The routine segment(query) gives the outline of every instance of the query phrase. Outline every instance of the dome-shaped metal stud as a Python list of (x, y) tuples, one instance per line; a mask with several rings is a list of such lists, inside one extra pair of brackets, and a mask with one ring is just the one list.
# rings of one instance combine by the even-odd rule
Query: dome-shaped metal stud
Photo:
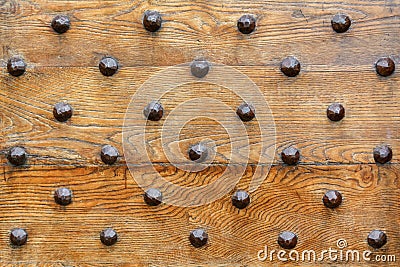
[(208, 74), (210, 67), (210, 65), (208, 61), (204, 60), (194, 60), (191, 64), (190, 66), (192, 75), (198, 78), (202, 78), (206, 76)]
[(23, 147), (15, 146), (10, 149), (7, 155), (7, 160), (8, 158), (9, 163), (15, 166), (20, 166), (24, 164), (25, 164), (27, 158), (27, 154), (24, 148)]
[(54, 31), (60, 34), (67, 32), (70, 28), (71, 24), (69, 17), (66, 15), (58, 15), (54, 17), (51, 23), (51, 27), (52, 27)]
[(193, 161), (202, 162), (206, 159), (208, 155), (208, 151), (206, 146), (203, 144), (199, 143), (190, 147), (188, 154), (189, 154), (189, 158)]
[(248, 193), (246, 191), (242, 190), (237, 190), (232, 196), (232, 205), (239, 209), (243, 209), (247, 207), (250, 203), (250, 197)]
[(20, 228), (16, 228), (12, 230), (10, 234), (10, 241), (12, 245), (17, 246), (21, 246), (25, 244), (26, 244), (28, 236), (26, 230)]
[(118, 235), (116, 231), (114, 229), (110, 228), (106, 228), (100, 232), (100, 239), (103, 244), (107, 246), (111, 246), (115, 244), (116, 243), (118, 239)]
[(370, 232), (367, 238), (367, 241), (370, 246), (376, 249), (378, 249), (385, 245), (387, 242), (387, 237), (385, 233), (383, 231), (379, 230), (374, 230)]
[(333, 30), (338, 33), (343, 33), (347, 31), (351, 25), (351, 21), (349, 17), (347, 15), (341, 14), (337, 14), (332, 18), (331, 23), (331, 25)]
[(322, 199), (325, 206), (329, 208), (337, 208), (342, 202), (342, 196), (340, 192), (335, 190), (331, 190), (327, 192), (326, 192)]
[(54, 195), (54, 199), (56, 203), (62, 206), (66, 206), (70, 204), (72, 201), (72, 191), (68, 188), (66, 188), (62, 187), (64, 188), (59, 188), (55, 191)]
[(162, 118), (163, 114), (163, 109), (162, 104), (156, 101), (152, 101), (144, 108), (143, 112), (145, 117), (149, 120), (154, 121), (158, 121)]
[(162, 18), (159, 12), (150, 10), (146, 10), (143, 17), (143, 25), (146, 30), (150, 32), (154, 32), (158, 31), (161, 27), (162, 23)]
[(382, 57), (384, 58), (380, 58), (376, 63), (375, 66), (377, 74), (384, 77), (390, 76), (395, 70), (395, 64), (393, 60), (391, 58), (387, 57)]
[(73, 114), (73, 110), (70, 104), (64, 102), (60, 102), (56, 104), (53, 109), (53, 115), (56, 120), (60, 122), (64, 122), (70, 119), (71, 118)]
[(237, 22), (237, 27), (240, 32), (244, 34), (248, 34), (252, 33), (255, 29), (256, 25), (256, 19), (253, 15), (249, 15), (247, 14), (240, 17)]
[(298, 163), (300, 158), (300, 151), (296, 148), (294, 146), (290, 146), (286, 148), (281, 152), (281, 158), (283, 162), (289, 165), (294, 165)]
[(392, 149), (387, 145), (381, 145), (374, 148), (373, 152), (373, 156), (376, 163), (384, 164), (389, 162), (390, 161), (391, 161), (393, 153), (392, 154)]
[(342, 104), (338, 103), (332, 103), (327, 109), (327, 116), (329, 119), (330, 120), (336, 122), (342, 120), (345, 116), (345, 110)]
[(118, 151), (114, 146), (110, 145), (104, 145), (101, 149), (101, 158), (104, 163), (110, 165), (114, 164), (117, 160), (119, 156), (119, 152)]
[(9, 59), (7, 63), (7, 70), (9, 74), (16, 77), (20, 76), (25, 72), (26, 68), (26, 64), (22, 58), (17, 56), (14, 56)]
[(119, 68), (117, 60), (115, 58), (108, 56), (104, 57), (103, 57), (99, 63), (99, 69), (101, 73), (105, 76), (111, 76), (115, 74)]
[(287, 249), (293, 249), (297, 244), (298, 238), (296, 234), (292, 232), (287, 231), (283, 231), (285, 232), (280, 233), (278, 237), (278, 243), (282, 248)]
[(189, 236), (189, 240), (192, 245), (197, 248), (201, 247), (207, 244), (208, 240), (208, 236), (207, 232), (203, 229), (201, 228), (199, 228), (192, 231)]
[(147, 205), (152, 206), (156, 206), (162, 203), (162, 194), (160, 190), (153, 188), (147, 189), (144, 195), (144, 200)]
[(286, 57), (288, 58), (283, 59), (280, 65), (280, 69), (283, 74), (289, 77), (293, 77), (297, 76), (300, 72), (301, 68), (300, 62), (294, 57), (292, 56)]
[(243, 103), (237, 108), (236, 113), (241, 120), (245, 122), (247, 122), (253, 120), (255, 117), (255, 110), (253, 106), (249, 104), (245, 103)]

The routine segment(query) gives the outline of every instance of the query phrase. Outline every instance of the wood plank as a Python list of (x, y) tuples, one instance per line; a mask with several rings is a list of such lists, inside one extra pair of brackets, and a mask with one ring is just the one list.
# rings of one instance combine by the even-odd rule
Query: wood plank
[[(12, 55), (17, 54), (23, 55), (30, 66), (96, 66), (103, 55), (112, 55), (118, 59), (122, 66), (168, 66), (190, 61), (196, 57), (205, 57), (212, 61), (232, 65), (277, 65), (288, 55), (296, 55), (304, 66), (328, 66), (332, 68), (347, 66), (352, 69), (371, 69), (378, 58), (384, 55), (390, 55), (398, 58), (399, 28), (400, 3), (396, 1), (345, 0), (340, 2), (292, 1), (233, 1), (229, 0), (217, 1), (183, 1), (179, 0), (157, 1), (49, 1), (39, 0), (37, 1), (2, 1), (0, 5), (0, 26), (3, 37), (0, 41), (3, 63)], [(141, 24), (143, 12), (148, 9), (155, 9), (160, 11), (165, 21), (160, 31), (154, 34), (147, 33)], [(237, 19), (245, 13), (253, 14), (258, 18), (256, 31), (248, 36), (244, 36), (236, 30)], [(340, 11), (350, 16), (353, 22), (349, 32), (338, 35), (331, 29), (330, 22), (333, 16)], [(71, 16), (72, 26), (69, 32), (63, 35), (55, 34), (49, 26), (53, 17), (61, 12)], [(29, 40), (35, 40), (28, 45)]]
[[(54, 266), (150, 266), (182, 265), (193, 266), (243, 266), (268, 265), (269, 261), (259, 262), (256, 253), (266, 245), (271, 249), (279, 249), (276, 240), (279, 233), (284, 230), (295, 231), (300, 238), (296, 249), (300, 252), (307, 249), (321, 250), (336, 247), (336, 241), (340, 238), (347, 239), (348, 249), (369, 250), (365, 238), (372, 229), (382, 229), (388, 234), (388, 242), (381, 250), (375, 250), (373, 254), (396, 254), (400, 245), (398, 231), (400, 224), (399, 217), (394, 215), (400, 213), (400, 171), (398, 165), (375, 166), (369, 165), (327, 166), (274, 166), (261, 187), (251, 194), (252, 201), (248, 208), (239, 211), (231, 205), (229, 194), (218, 200), (205, 206), (188, 208), (176, 207), (165, 204), (155, 207), (145, 206), (142, 196), (143, 191), (135, 182), (125, 166), (105, 168), (101, 167), (34, 166), (27, 170), (6, 168), (0, 174), (5, 180), (0, 180), (0, 202), (1, 210), (0, 231), (0, 250), (1, 260), (9, 265), (13, 262)], [(199, 249), (191, 247), (188, 240), (189, 230), (204, 226), (208, 231), (211, 240), (206, 247)], [(28, 244), (20, 248), (11, 248), (8, 243), (9, 230), (14, 227), (25, 227), (29, 234)], [(74, 195), (73, 204), (61, 209), (53, 200), (52, 195), (58, 186), (67, 186), (73, 190)], [(320, 200), (328, 189), (338, 189), (344, 196), (343, 204), (338, 209), (332, 210), (325, 208)], [(98, 236), (100, 231), (110, 225), (120, 233), (119, 243), (111, 247), (102, 246)], [(185, 175), (172, 166), (155, 165), (156, 170), (182, 186), (186, 183), (178, 178)], [(205, 185), (204, 172), (220, 174), (224, 167), (215, 166), (202, 173), (189, 173), (187, 181), (193, 180)], [(236, 187), (246, 189), (255, 168), (249, 166), (244, 177)], [(311, 263), (298, 262), (305, 266)], [(394, 262), (386, 266), (397, 266)], [(370, 266), (380, 266), (377, 262)]]
[[(113, 77), (104, 78), (96, 68), (33, 68), (20, 78), (11, 77), (3, 71), (0, 77), (0, 119), (2, 132), (0, 148), (4, 156), (12, 145), (24, 145), (30, 155), (28, 164), (102, 164), (99, 156), (100, 146), (109, 143), (115, 145), (122, 155), (122, 131), (124, 115), (132, 96), (145, 81), (165, 68), (123, 68)], [(373, 163), (372, 151), (375, 146), (386, 143), (392, 146), (394, 153), (392, 162), (398, 163), (400, 118), (397, 107), (400, 100), (396, 91), (400, 84), (399, 75), (395, 75), (385, 79), (380, 78), (372, 71), (353, 72), (309, 71), (294, 79), (285, 78), (275, 67), (252, 67), (235, 67), (258, 85), (272, 111), (276, 128), (276, 144), (275, 163), (280, 163), (279, 152), (288, 145), (296, 145), (301, 151), (302, 157), (301, 162), (305, 164), (316, 163), (328, 164), (337, 163)], [(217, 148), (215, 163), (228, 163), (230, 148), (229, 136), (223, 127), (216, 122), (205, 118), (199, 118), (188, 123), (182, 130), (179, 138), (181, 150), (185, 155), (190, 145), (206, 137), (215, 140)], [(203, 83), (195, 83), (177, 88), (160, 99), (165, 108), (165, 117), (180, 104), (198, 97), (209, 97), (220, 100), (233, 109), (243, 102), (240, 97), (225, 88)], [(150, 159), (154, 162), (167, 162), (161, 143), (161, 128), (163, 121), (149, 123), (146, 128)], [(255, 121), (246, 123), (251, 148), (249, 162), (258, 163), (260, 149), (260, 131)], [(74, 107), (74, 115), (68, 123), (59, 123), (53, 118), (52, 111), (54, 104), (60, 101), (67, 101)], [(331, 123), (326, 116), (326, 107), (333, 102), (340, 102), (346, 107), (346, 118), (338, 123)], [(214, 115), (220, 113), (220, 108), (201, 115)], [(5, 157), (1, 157), (2, 165), (6, 162)], [(231, 120), (238, 120), (233, 113)], [(182, 117), (177, 117), (176, 121), (183, 121)], [(122, 157), (120, 163), (125, 163)]]

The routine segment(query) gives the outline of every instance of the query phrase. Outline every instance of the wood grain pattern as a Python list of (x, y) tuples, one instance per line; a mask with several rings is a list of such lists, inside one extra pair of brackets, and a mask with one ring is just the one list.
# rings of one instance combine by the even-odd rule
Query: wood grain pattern
[[(164, 204), (157, 207), (149, 207), (143, 202), (142, 191), (124, 166), (107, 168), (99, 167), (81, 167), (37, 166), (26, 170), (7, 168), (0, 174), (7, 180), (1, 180), (0, 203), (2, 208), (0, 256), (4, 259), (26, 262), (46, 262), (77, 266), (101, 265), (128, 266), (133, 262), (138, 266), (195, 265), (200, 263), (227, 266), (268, 265), (268, 262), (260, 262), (257, 258), (257, 252), (267, 244), (272, 249), (279, 249), (276, 243), (277, 235), (284, 230), (295, 231), (299, 236), (298, 252), (308, 249), (319, 251), (323, 248), (335, 248), (338, 237), (346, 239), (350, 249), (367, 250), (366, 237), (371, 230), (376, 228), (383, 229), (388, 235), (388, 244), (374, 254), (395, 253), (400, 245), (397, 235), (400, 224), (398, 216), (392, 216), (400, 212), (399, 165), (390, 165), (379, 167), (375, 165), (350, 165), (345, 166), (300, 166), (296, 167), (274, 166), (259, 190), (251, 194), (252, 202), (248, 208), (239, 211), (231, 205), (229, 195), (208, 205), (192, 208), (175, 207)], [(13, 250), (7, 243), (8, 230), (16, 226), (25, 227), (29, 233), (28, 245)], [(205, 227), (209, 231), (210, 241), (206, 248), (194, 249), (189, 245), (188, 232), (197, 227)], [(192, 173), (188, 175), (172, 166), (155, 165), (156, 169), (172, 180), (180, 181), (180, 177), (187, 177), (186, 181), (203, 179), (204, 173)], [(73, 204), (64, 208), (59, 207), (53, 200), (53, 191), (60, 186), (67, 186), (73, 190), (74, 195)], [(325, 209), (321, 200), (324, 193), (330, 189), (340, 190), (344, 197), (343, 205), (335, 210)], [(108, 249), (100, 243), (98, 235), (102, 228), (113, 226), (120, 235), (119, 243)], [(236, 188), (246, 188), (255, 169), (250, 166)], [(216, 166), (204, 171), (220, 175), (224, 168)]]
[[(399, 70), (388, 78), (377, 77), (373, 65), (381, 56), (390, 56), (399, 65), (400, 2), (396, 0), (346, 0), (339, 2), (317, 1), (211, 0), (112, 0), (98, 1), (38, 0), (32, 1), (0, 0), (0, 199), (0, 266), (290, 266), (295, 263), (259, 261), (256, 254), (266, 245), (278, 251), (277, 235), (286, 230), (299, 234), (298, 251), (335, 248), (338, 238), (346, 239), (349, 249), (370, 250), (365, 238), (371, 230), (382, 229), (388, 234), (388, 243), (371, 255), (394, 255), (400, 260), (400, 161)], [(265, 181), (251, 196), (251, 206), (241, 211), (231, 205), (230, 194), (204, 206), (185, 208), (164, 204), (151, 208), (143, 202), (143, 191), (129, 172), (122, 148), (122, 134), (124, 114), (132, 96), (144, 82), (158, 72), (174, 65), (192, 61), (195, 57), (232, 66), (255, 82), (265, 97), (273, 114), (276, 128), (276, 149), (273, 165)], [(185, 172), (171, 165), (163, 150), (172, 150), (172, 145), (161, 146), (161, 122), (151, 122), (146, 125), (148, 151), (155, 169), (167, 180), (184, 187), (202, 186), (217, 180), (229, 164), (230, 141), (225, 129), (215, 121), (202, 118), (187, 123), (179, 135), (180, 151), (185, 154), (190, 145), (207, 137), (215, 140), (217, 151), (213, 164), (201, 172)], [(199, 96), (217, 98), (234, 110), (242, 101), (239, 96), (222, 87), (209, 84), (182, 85), (161, 98), (166, 116), (179, 104)], [(260, 149), (260, 132), (255, 121), (246, 124), (251, 150), (246, 171), (235, 189), (247, 189), (258, 164)], [(149, 9), (161, 11), (164, 22), (159, 32), (150, 34), (140, 25), (143, 12)], [(297, 78), (286, 78), (279, 70), (280, 60), (290, 55), (297, 57), (303, 66)], [(25, 146), (29, 155), (26, 166), (14, 167), (7, 163), (6, 154), (9, 148), (16, 145)], [(21, 55), (28, 64), (27, 72), (20, 78), (11, 77), (6, 71), (6, 61), (13, 55)], [(74, 107), (74, 116), (66, 124), (55, 121), (52, 114), (54, 103), (65, 100)], [(301, 163), (297, 166), (283, 166), (279, 156), (281, 149), (293, 144), (301, 150)], [(338, 35), (331, 29), (330, 20), (338, 11), (349, 15), (353, 21), (350, 31)], [(236, 30), (236, 20), (246, 12), (257, 16), (256, 32), (243, 36)], [(372, 149), (379, 144), (390, 144), (394, 153), (391, 164), (374, 165)], [(120, 68), (116, 75), (104, 78), (98, 70), (98, 63), (105, 54), (119, 60)], [(206, 228), (210, 237), (208, 245), (199, 249), (192, 248), (188, 240), (189, 231), (198, 227)], [(100, 159), (100, 147), (110, 143), (119, 149), (121, 156), (115, 166), (105, 166)], [(343, 204), (336, 210), (324, 208), (321, 198), (329, 189), (338, 189), (344, 196)], [(49, 25), (56, 14), (68, 14), (73, 25), (65, 35), (55, 34)], [(28, 244), (19, 248), (9, 246), (9, 232), (14, 227), (24, 227), (29, 233)], [(59, 207), (53, 200), (54, 189), (65, 185), (73, 190), (73, 203), (66, 207)], [(326, 119), (326, 107), (333, 102), (340, 102), (346, 107), (346, 118), (334, 124)], [(119, 233), (119, 241), (113, 247), (105, 247), (99, 240), (100, 230), (111, 226)], [(339, 265), (398, 266), (396, 262), (379, 263), (329, 262), (316, 263), (298, 262), (300, 266)], [(145, 167), (134, 175), (150, 176)]]
[[(122, 68), (114, 77), (104, 78), (96, 68), (36, 68), (16, 79), (3, 72), (1, 76), (2, 86), (0, 102), (2, 138), (0, 146), (4, 155), (12, 145), (24, 145), (30, 154), (29, 164), (100, 164), (99, 152), (101, 145), (108, 143), (115, 145), (122, 152), (122, 130), (124, 115), (131, 98), (138, 88), (150, 77), (163, 68)], [(400, 99), (397, 92), (400, 82), (398, 74), (382, 80), (373, 71), (351, 72), (312, 71), (303, 73), (295, 79), (286, 79), (276, 67), (236, 67), (258, 85), (271, 109), (275, 121), (276, 131), (276, 149), (275, 162), (280, 162), (279, 152), (288, 145), (296, 145), (302, 152), (302, 163), (307, 164), (320, 163), (324, 164), (341, 163), (373, 163), (372, 151), (375, 146), (385, 143), (391, 145), (394, 151), (400, 151), (399, 135), (400, 119), (397, 106)], [(185, 154), (189, 146), (205, 136), (216, 141), (218, 151), (215, 162), (224, 163), (228, 162), (230, 149), (229, 137), (224, 128), (214, 121), (200, 118), (189, 123), (182, 129), (180, 137), (181, 152)], [(196, 83), (180, 87), (162, 97), (161, 101), (165, 108), (165, 117), (180, 104), (198, 96), (211, 97), (222, 101), (234, 110), (242, 101), (239, 97), (227, 89)], [(149, 123), (146, 128), (150, 158), (155, 162), (168, 162), (161, 146), (162, 122)], [(67, 101), (74, 107), (74, 114), (70, 122), (60, 123), (53, 118), (52, 111), (54, 104), (60, 101)], [(256, 122), (249, 122), (247, 127), (251, 150), (249, 162), (257, 163), (260, 146), (259, 129)], [(331, 123), (326, 116), (326, 109), (331, 102), (340, 102), (346, 107), (346, 117), (341, 123)], [(399, 162), (398, 153), (394, 152), (393, 162)], [(238, 120), (233, 112), (232, 120)], [(5, 164), (5, 156), (0, 161)]]
[[(338, 2), (294, 1), (209, 1), (205, 0), (195, 1), (166, 0), (162, 1), (45, 1), (2, 1), (0, 24), (2, 32), (2, 57), (5, 61), (12, 54), (22, 54), (31, 66), (96, 66), (103, 55), (112, 55), (119, 59), (123, 66), (169, 66), (190, 61), (196, 57), (202, 56), (212, 61), (232, 65), (276, 65), (285, 57), (292, 54), (297, 56), (305, 66), (318, 65), (334, 67), (347, 66), (357, 69), (370, 69), (379, 57), (386, 55), (398, 56), (399, 26), (400, 3), (396, 1), (387, 1), (349, 0)], [(165, 21), (160, 32), (149, 34), (142, 28), (141, 21), (143, 12), (148, 9), (156, 9), (161, 12)], [(353, 26), (347, 34), (336, 35), (330, 27), (330, 21), (337, 12), (346, 13), (353, 19)], [(67, 35), (56, 35), (49, 26), (52, 18), (58, 13), (67, 13), (72, 19), (72, 27)], [(252, 13), (258, 18), (256, 31), (249, 36), (244, 36), (237, 31), (236, 26), (237, 19), (245, 13)], [(27, 45), (27, 40), (32, 40), (41, 45), (37, 48)]]

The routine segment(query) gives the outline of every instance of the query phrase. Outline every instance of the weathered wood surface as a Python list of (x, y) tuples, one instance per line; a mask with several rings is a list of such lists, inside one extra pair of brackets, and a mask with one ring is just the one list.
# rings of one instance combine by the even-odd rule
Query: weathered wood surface
[[(115, 145), (122, 152), (122, 129), (125, 112), (131, 97), (142, 83), (161, 69), (157, 68), (123, 68), (114, 76), (110, 78), (103, 77), (97, 68), (46, 68), (32, 69), (19, 78), (10, 77), (4, 70), (1, 77), (3, 81), (0, 100), (2, 140), (0, 145), (4, 155), (10, 146), (17, 145), (25, 146), (30, 155), (28, 164), (97, 164), (101, 161), (99, 156), (101, 145), (109, 143)], [(275, 162), (280, 162), (279, 152), (288, 145), (296, 145), (302, 152), (302, 163), (310, 164), (317, 163), (373, 163), (372, 149), (379, 144), (390, 144), (395, 152), (400, 150), (400, 118), (398, 111), (400, 96), (396, 93), (400, 84), (398, 75), (383, 79), (379, 78), (373, 70), (358, 72), (311, 71), (302, 73), (296, 79), (289, 79), (280, 73), (278, 66), (273, 67), (238, 67), (238, 69), (256, 83), (265, 96), (275, 120), (277, 147)], [(199, 138), (207, 137), (216, 141), (218, 152), (216, 162), (226, 163), (230, 148), (229, 137), (224, 128), (214, 121), (197, 119), (184, 127), (181, 133), (182, 153)], [(161, 100), (165, 108), (165, 118), (171, 110), (179, 104), (199, 96), (215, 97), (234, 109), (243, 102), (240, 98), (227, 89), (220, 88), (216, 96), (216, 85), (191, 84), (179, 88), (165, 95)], [(168, 162), (161, 148), (160, 133), (162, 129), (162, 121), (147, 124), (147, 130), (150, 157), (153, 162)], [(68, 101), (74, 109), (74, 116), (66, 123), (60, 123), (55, 120), (52, 113), (54, 104), (60, 101)], [(257, 163), (260, 146), (259, 131), (256, 121), (246, 123), (252, 150), (249, 162)], [(333, 123), (327, 119), (326, 108), (333, 102), (340, 102), (346, 107), (346, 118), (338, 123)], [(398, 153), (394, 153), (393, 163), (399, 162)], [(0, 160), (5, 164), (5, 157)]]
[[(182, 208), (163, 204), (158, 207), (149, 207), (143, 201), (143, 191), (136, 183), (125, 166), (66, 167), (52, 166), (21, 169), (6, 168), (1, 173), (0, 203), (2, 208), (2, 218), (0, 222), (0, 237), (2, 241), (0, 252), (2, 259), (27, 262), (48, 262), (76, 266), (96, 265), (127, 266), (131, 263), (139, 265), (189, 265), (224, 264), (228, 266), (241, 265), (267, 265), (268, 261), (262, 263), (257, 258), (257, 252), (266, 245), (273, 249), (279, 249), (276, 240), (279, 233), (284, 230), (295, 231), (299, 236), (298, 251), (313, 249), (317, 251), (331, 247), (336, 249), (336, 241), (340, 238), (347, 239), (349, 249), (367, 250), (366, 237), (371, 230), (377, 228), (386, 230), (389, 240), (385, 248), (375, 251), (376, 254), (395, 253), (400, 245), (398, 234), (400, 222), (396, 215), (400, 213), (399, 165), (379, 166), (369, 165), (330, 166), (275, 166), (259, 189), (252, 194), (252, 202), (246, 210), (239, 211), (232, 206), (229, 195), (208, 205), (192, 208)], [(221, 174), (225, 168), (216, 166), (199, 173), (188, 174), (173, 167), (156, 165), (157, 169), (166, 177), (184, 186), (197, 180), (197, 186), (207, 184), (207, 173)], [(7, 243), (8, 230), (16, 226), (26, 228), (29, 233), (29, 244), (18, 249), (10, 249)], [(210, 235), (210, 242), (205, 248), (194, 249), (188, 241), (188, 232), (195, 227), (206, 227)], [(340, 190), (344, 197), (343, 205), (335, 210), (325, 209), (321, 200), (324, 193), (330, 189)], [(72, 205), (62, 208), (53, 201), (53, 191), (60, 186), (67, 186), (73, 190), (74, 197)], [(112, 226), (120, 235), (119, 242), (110, 248), (103, 246), (98, 237), (101, 229)], [(236, 187), (245, 189), (255, 168), (248, 167), (246, 174)]]
[[(279, 249), (276, 240), (279, 233), (284, 230), (295, 231), (299, 236), (298, 250), (335, 248), (338, 238), (347, 239), (348, 249), (369, 250), (366, 238), (371, 229), (382, 229), (388, 234), (388, 243), (374, 254), (394, 255), (400, 261), (400, 200), (399, 137), (400, 117), (398, 113), (400, 84), (398, 70), (388, 78), (378, 77), (372, 67), (380, 56), (391, 56), (399, 67), (400, 21), (400, 1), (345, 0), (341, 2), (289, 1), (116, 1), (0, 1), (0, 116), (0, 266), (264, 266), (285, 264), (279, 261), (259, 262), (256, 253), (266, 245), (271, 249)], [(210, 61), (234, 66), (257, 84), (268, 102), (275, 118), (277, 137), (274, 165), (261, 187), (251, 194), (252, 202), (247, 209), (239, 211), (231, 206), (230, 195), (207, 205), (193, 208), (182, 208), (163, 204), (158, 207), (148, 207), (143, 202), (142, 192), (125, 165), (121, 142), (124, 113), (131, 97), (144, 81), (166, 67), (190, 61), (201, 56)], [(160, 123), (147, 124), (150, 157), (161, 174), (169, 180), (183, 186), (210, 184), (226, 167), (229, 150), (228, 134), (216, 123), (209, 120), (199, 120), (186, 126), (180, 135), (182, 151), (199, 138), (209, 137), (216, 140), (218, 152), (213, 166), (199, 173), (187, 173), (170, 166), (161, 148)], [(181, 87), (161, 99), (167, 112), (178, 104), (197, 96), (215, 96), (215, 86)], [(259, 145), (258, 131), (253, 121), (247, 125), (252, 151), (247, 169), (237, 188), (246, 188), (257, 162)], [(141, 25), (142, 14), (148, 8), (160, 11), (165, 21), (160, 32), (148, 34)], [(12, 145), (23, 145), (29, 154), (27, 166), (15, 168), (7, 163), (5, 155)], [(279, 63), (288, 55), (295, 55), (302, 63), (302, 71), (297, 78), (287, 78), (279, 72)], [(11, 55), (21, 55), (28, 64), (27, 73), (17, 78), (9, 76), (4, 66)], [(288, 145), (296, 145), (302, 153), (300, 167), (283, 166), (278, 153)], [(247, 12), (258, 17), (256, 31), (248, 37), (238, 33), (235, 26), (237, 19)], [(373, 164), (372, 149), (378, 144), (389, 144), (394, 152), (392, 163), (382, 166)], [(103, 77), (96, 66), (104, 54), (118, 58), (121, 68), (113, 77)], [(52, 113), (54, 103), (67, 100), (74, 108), (74, 115), (68, 123), (55, 122)], [(188, 242), (189, 230), (204, 226), (210, 234), (210, 242), (205, 248), (195, 249)], [(331, 16), (339, 12), (345, 13), (352, 18), (352, 26), (346, 34), (335, 34), (330, 27)], [(119, 149), (121, 156), (116, 166), (105, 166), (98, 157), (102, 144), (112, 144)], [(341, 207), (332, 211), (322, 205), (321, 198), (327, 189), (338, 189), (345, 197)], [(68, 186), (74, 191), (74, 203), (62, 209), (53, 201), (53, 191), (60, 186)], [(29, 234), (28, 244), (20, 248), (10, 247), (8, 240), (9, 230), (15, 227), (25, 227)], [(71, 17), (72, 27), (65, 35), (55, 34), (49, 26), (52, 17), (64, 13)], [(326, 107), (333, 102), (340, 102), (346, 107), (346, 117), (342, 122), (332, 123), (326, 119)], [(119, 242), (112, 247), (104, 247), (99, 240), (99, 232), (110, 225), (120, 234)], [(218, 98), (233, 108), (242, 103), (239, 97), (222, 88), (218, 88)], [(397, 266), (397, 263), (372, 263), (368, 266)], [(299, 265), (316, 265), (300, 261)]]

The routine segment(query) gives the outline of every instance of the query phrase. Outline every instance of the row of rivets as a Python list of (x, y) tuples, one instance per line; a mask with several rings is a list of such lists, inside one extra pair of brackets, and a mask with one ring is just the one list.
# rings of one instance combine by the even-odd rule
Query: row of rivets
[[(9, 163), (15, 166), (19, 166), (24, 165), (27, 159), (27, 153), (23, 147), (15, 146), (10, 149), (7, 156)], [(385, 145), (381, 145), (374, 148), (373, 152), (373, 156), (376, 163), (384, 164), (392, 160), (393, 153), (391, 147)], [(281, 158), (284, 163), (288, 165), (294, 165), (298, 163), (300, 159), (300, 151), (292, 145), (282, 150), (281, 154)], [(100, 155), (102, 160), (105, 164), (111, 165), (115, 163), (119, 156), (118, 150), (114, 146), (108, 145), (104, 145), (101, 149)], [(207, 157), (208, 153), (207, 147), (200, 143), (190, 147), (188, 154), (189, 158), (193, 161), (203, 162)]]
[[(11, 148), (7, 154), (7, 159), (9, 163), (15, 166), (19, 166), (24, 165), (27, 159), (27, 155), (26, 151), (23, 147), (17, 146)], [(111, 165), (114, 164), (119, 156), (118, 150), (114, 147), (110, 145), (104, 145), (101, 149), (100, 155), (102, 160), (105, 164)]]
[[(280, 65), (280, 69), (283, 74), (289, 77), (294, 77), (299, 74), (301, 69), (301, 64), (294, 56), (290, 56), (284, 59), (283, 59)], [(385, 77), (391, 75), (395, 70), (395, 63), (391, 58), (387, 57), (382, 57), (376, 62), (375, 67), (377, 74)], [(99, 67), (100, 72), (105, 76), (111, 76), (115, 74), (119, 68), (118, 63), (116, 59), (110, 56), (106, 56), (100, 60)], [(7, 65), (7, 69), (9, 74), (13, 76), (17, 77), (21, 75), (25, 72), (27, 66), (23, 59), (19, 57), (15, 56), (9, 59)], [(208, 62), (204, 60), (194, 60), (191, 65), (191, 71), (192, 75), (198, 78), (202, 78), (206, 76), (209, 72), (210, 66)]]
[[(142, 23), (145, 29), (150, 32), (154, 32), (158, 31), (161, 27), (162, 23), (162, 18), (159, 12), (152, 10), (148, 10), (144, 12)], [(249, 34), (253, 32), (256, 27), (256, 17), (249, 14), (245, 14), (240, 17), (237, 22), (237, 27), (239, 31), (244, 34)], [(334, 31), (338, 33), (343, 33), (347, 31), (351, 26), (351, 22), (350, 18), (346, 15), (342, 14), (335, 14), (331, 21), (331, 25)], [(69, 17), (65, 15), (58, 15), (52, 19), (51, 26), (54, 31), (60, 34), (67, 32), (70, 28), (71, 24)]]
[[(209, 238), (206, 230), (202, 228), (198, 228), (190, 232), (189, 237), (190, 242), (194, 247), (199, 248), (207, 244)], [(280, 233), (277, 241), (280, 246), (285, 249), (292, 249), (296, 247), (298, 240), (298, 236), (294, 233), (289, 231), (285, 231)], [(383, 231), (379, 230), (372, 230), (367, 237), (367, 241), (370, 246), (376, 249), (380, 248), (387, 243), (387, 236)], [(11, 231), (10, 236), (10, 241), (12, 245), (17, 246), (21, 246), (26, 244), (28, 238), (28, 234), (25, 229), (16, 228)], [(103, 244), (107, 246), (113, 245), (117, 242), (118, 238), (118, 234), (114, 229), (110, 228), (106, 228), (100, 232), (100, 239)]]

